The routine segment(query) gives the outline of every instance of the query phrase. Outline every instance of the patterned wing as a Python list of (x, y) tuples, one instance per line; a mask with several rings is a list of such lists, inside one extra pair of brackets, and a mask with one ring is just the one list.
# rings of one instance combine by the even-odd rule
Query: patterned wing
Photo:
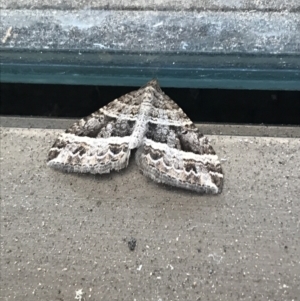
[(90, 173), (97, 174), (108, 173), (112, 170), (120, 170), (128, 165), (130, 154), (130, 146), (131, 136), (135, 128), (137, 116), (142, 100), (143, 91), (137, 90), (121, 97), (111, 102), (106, 106), (100, 109), (89, 116), (78, 121), (57, 138), (48, 155), (47, 166), (70, 172)]
[(136, 161), (143, 173), (155, 181), (203, 193), (209, 193), (216, 194), (222, 192), (223, 180), (223, 172), (219, 160), (207, 138), (200, 133), (197, 128), (177, 104), (168, 97), (159, 89), (154, 92), (155, 97), (146, 135), (136, 154)]

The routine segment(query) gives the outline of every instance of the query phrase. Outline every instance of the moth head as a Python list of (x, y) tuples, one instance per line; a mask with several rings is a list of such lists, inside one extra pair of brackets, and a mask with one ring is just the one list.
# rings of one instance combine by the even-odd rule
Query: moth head
[(153, 88), (157, 91), (162, 92), (161, 88), (160, 87), (157, 79), (153, 79), (147, 83), (146, 86), (147, 87), (151, 87)]

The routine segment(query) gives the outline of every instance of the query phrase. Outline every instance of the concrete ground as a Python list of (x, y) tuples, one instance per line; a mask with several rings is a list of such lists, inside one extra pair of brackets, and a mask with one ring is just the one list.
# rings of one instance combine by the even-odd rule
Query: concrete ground
[[(66, 174), (55, 171), (47, 167), (45, 161), (49, 149), (61, 129), (26, 128), (19, 119), (15, 126), (1, 127), (1, 292), (2, 300), (198, 300), (299, 300), (300, 292), (300, 201), (300, 142), (299, 138), (239, 136), (209, 136), (214, 147), (222, 161), (225, 174), (225, 184), (223, 194), (216, 196), (204, 196), (154, 183), (140, 174), (133, 159), (127, 169), (102, 176)], [(55, 128), (60, 128), (58, 120)]]
[[(5, 118), (5, 128), (2, 122), (0, 151), (1, 185), (1, 276), (0, 295), (3, 300), (86, 300), (151, 300), (155, 301), (178, 300), (299, 300), (300, 292), (300, 184), (300, 139), (299, 128), (270, 128), (203, 126), (203, 132), (210, 134), (224, 134), (209, 136), (222, 161), (225, 174), (224, 192), (217, 196), (204, 196), (154, 183), (140, 174), (133, 160), (127, 169), (102, 176), (64, 174), (48, 168), (45, 161), (49, 149), (58, 133), (66, 128), (66, 122), (52, 121), (48, 130), (49, 121), (41, 119), (22, 120)], [(279, 68), (295, 68), (298, 60), (290, 60), (291, 55), (298, 56), (299, 0), (222, 0), (154, 1), (26, 0), (16, 1), (0, 0), (1, 16), (1, 48), (10, 59), (17, 49), (66, 49), (134, 51), (138, 54), (147, 49), (161, 50), (239, 53), (256, 53), (284, 55)], [(32, 52), (39, 63), (51, 61), (44, 51)], [(263, 56), (258, 63), (246, 60), (247, 66), (264, 66), (268, 56)], [(86, 62), (87, 58), (79, 50), (75, 63)], [(26, 64), (30, 51), (16, 57)], [(66, 70), (64, 61), (63, 70), (54, 74), (59, 82)], [(253, 78), (265, 87), (267, 78), (275, 79), (269, 75), (262, 82), (261, 78)], [(40, 82), (48, 80), (35, 71)], [(236, 62), (226, 61), (229, 67), (236, 66)], [(190, 30), (195, 23), (198, 35)], [(16, 80), (18, 73), (12, 72), (12, 80)], [(142, 76), (139, 71), (134, 83)], [(97, 84), (101, 72), (96, 72)], [(26, 77), (30, 77), (29, 69), (25, 71)], [(70, 83), (76, 82), (71, 76)], [(108, 12), (101, 9), (116, 10)], [(103, 56), (104, 61), (111, 58)], [(134, 10), (152, 10), (144, 12)]]
[(20, 0), (16, 1), (6, 0), (0, 0), (0, 7), (6, 9), (18, 9), (22, 8), (39, 9), (50, 9), (54, 8), (65, 9), (131, 9), (143, 10), (145, 9), (152, 10), (203, 10), (220, 10), (227, 11), (231, 10), (236, 11), (252, 11), (250, 10), (271, 12), (278, 11), (299, 11), (300, 4), (298, 0), (257, 0), (253, 1), (245, 0), (189, 0), (182, 1), (166, 0), (83, 0), (39, 0)]

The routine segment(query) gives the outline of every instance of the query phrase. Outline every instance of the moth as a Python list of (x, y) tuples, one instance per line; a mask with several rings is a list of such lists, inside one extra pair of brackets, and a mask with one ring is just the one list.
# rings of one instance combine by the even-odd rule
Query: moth
[(139, 89), (122, 96), (88, 116), (75, 123), (63, 133), (59, 135), (49, 152), (47, 162), (48, 166), (68, 172), (100, 174), (109, 173), (114, 170), (118, 171), (128, 166), (131, 151), (137, 149), (135, 155), (136, 162), (142, 173), (146, 176), (157, 182), (202, 193), (218, 194), (222, 191), (223, 183), (223, 174), (220, 162), (213, 148), (206, 137), (201, 134), (198, 129), (178, 105), (161, 90), (157, 80), (152, 80)]

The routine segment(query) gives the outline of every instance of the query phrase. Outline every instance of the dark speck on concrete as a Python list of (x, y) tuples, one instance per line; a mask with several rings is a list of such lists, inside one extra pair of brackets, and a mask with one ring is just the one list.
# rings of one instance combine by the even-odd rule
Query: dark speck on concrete
[(130, 251), (134, 251), (136, 246), (136, 239), (134, 238), (130, 238), (128, 242), (128, 246), (130, 250)]

